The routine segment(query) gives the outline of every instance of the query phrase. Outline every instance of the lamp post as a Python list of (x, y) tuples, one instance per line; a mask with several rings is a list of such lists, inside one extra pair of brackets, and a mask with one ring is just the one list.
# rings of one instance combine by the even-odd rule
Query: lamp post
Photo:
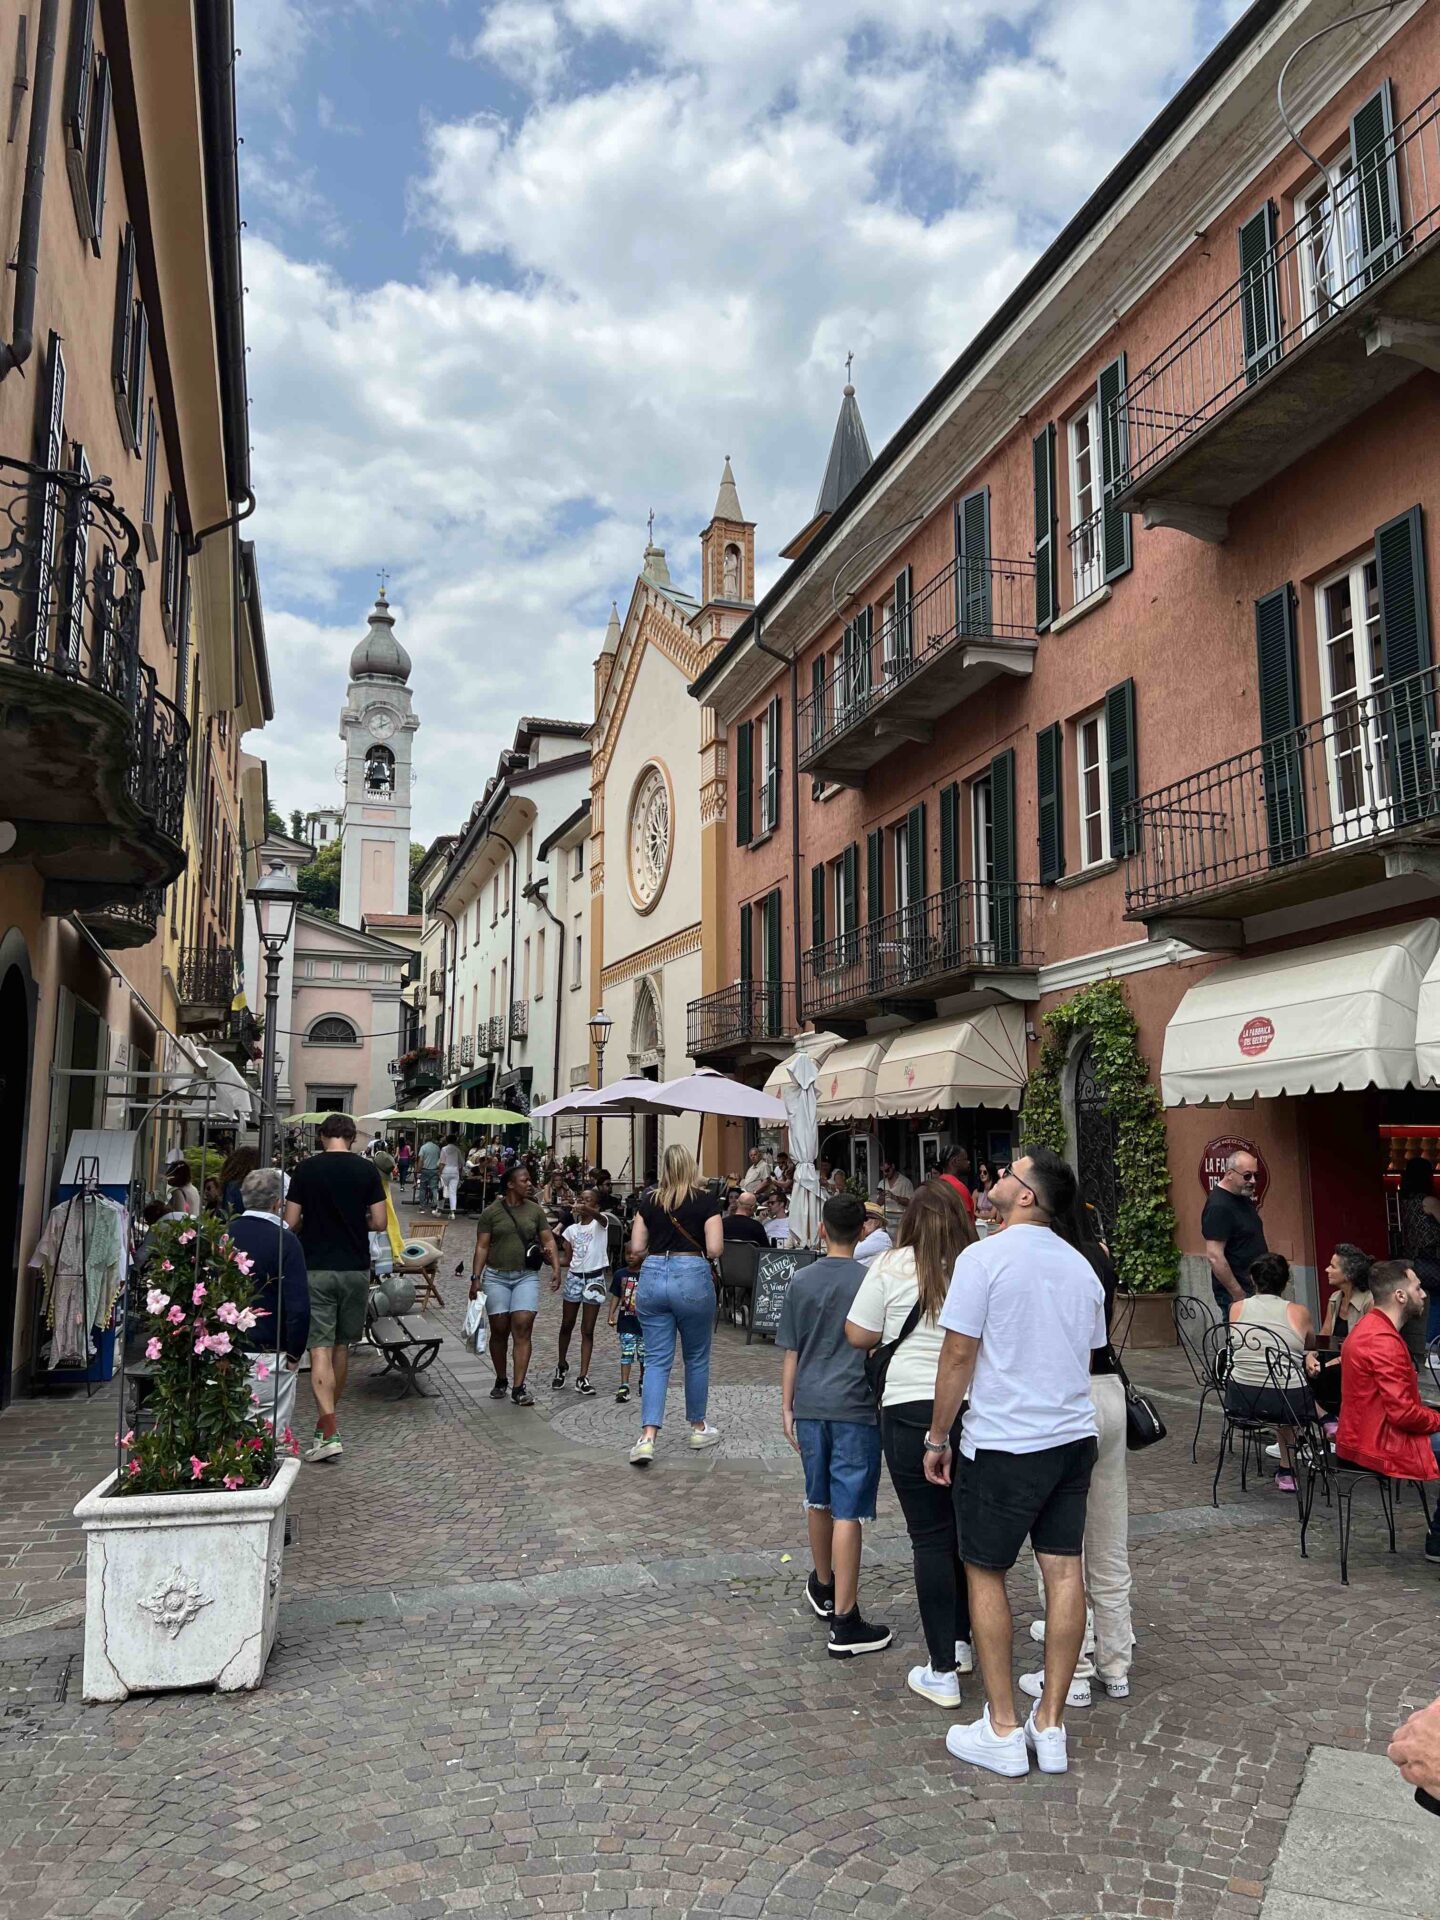
[(262, 1063), (262, 1106), (259, 1147), (261, 1166), (269, 1166), (274, 1152), (278, 1008), (281, 958), (293, 927), (297, 907), (304, 895), (280, 863), (275, 861), (250, 891), (259, 940), (266, 959), (265, 1020)]
[[(600, 1006), (595, 1012), (588, 1023), (589, 1036), (596, 1055), (596, 1078), (597, 1088), (604, 1085), (603, 1063), (607, 1044), (613, 1022)], [(601, 1162), (602, 1135), (603, 1121), (596, 1117), (596, 1164)]]

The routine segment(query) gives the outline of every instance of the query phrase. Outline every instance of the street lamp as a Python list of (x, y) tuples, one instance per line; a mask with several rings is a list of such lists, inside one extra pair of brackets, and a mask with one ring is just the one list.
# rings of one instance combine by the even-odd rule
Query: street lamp
[(265, 1023), (262, 1064), (262, 1106), (259, 1150), (261, 1166), (269, 1166), (274, 1152), (278, 1007), (281, 956), (292, 932), (297, 906), (304, 896), (282, 864), (275, 861), (250, 891), (259, 941), (265, 955), (266, 971), (265, 998)]
[[(603, 1064), (606, 1047), (613, 1023), (601, 1006), (595, 1012), (588, 1023), (589, 1038), (596, 1055), (596, 1081), (597, 1089), (604, 1084)], [(597, 1164), (602, 1160), (602, 1134), (603, 1122), (597, 1117), (596, 1126), (595, 1154)]]

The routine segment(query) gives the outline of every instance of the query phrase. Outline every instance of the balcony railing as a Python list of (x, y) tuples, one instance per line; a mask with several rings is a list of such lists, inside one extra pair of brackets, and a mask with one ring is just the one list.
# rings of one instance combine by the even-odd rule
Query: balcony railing
[(513, 1038), (528, 1038), (529, 1010), (529, 1002), (523, 999), (517, 999), (512, 1002), (510, 1013), (510, 1031)]
[(156, 936), (157, 924), (163, 910), (165, 888), (145, 889), (137, 900), (109, 904), (82, 912), (81, 919), (102, 946), (111, 951), (147, 946)]
[(802, 770), (837, 737), (873, 717), (917, 675), (966, 642), (1035, 638), (1035, 570), (1033, 560), (954, 559), (900, 610), (884, 621), (867, 645), (850, 645), (822, 684), (799, 701), (798, 720)]
[(1440, 219), (1440, 95), (1439, 90), (1420, 103), (1379, 146), (1277, 237), (1273, 245), (1145, 368), (1131, 377), (1112, 404), (1106, 433), (1123, 455), (1113, 494), (1123, 495), (1245, 396), (1247, 391), (1309, 339), (1342, 320), (1346, 309), (1432, 237)]
[(443, 996), (444, 988), (444, 980), (443, 969), (430, 969), (429, 978), (429, 996), (438, 998)]
[(235, 953), (231, 949), (188, 946), (181, 949), (176, 976), (177, 999), (184, 1008), (219, 1008), (228, 1017), (235, 994), (237, 974)]
[(1036, 908), (1043, 889), (1032, 883), (981, 883), (963, 882), (916, 901), (808, 949), (803, 956), (804, 1012), (808, 1019), (885, 999), (935, 994), (944, 984), (981, 973), (1030, 971), (1040, 964), (1036, 930)]
[(475, 1041), (471, 1036), (467, 1035), (462, 1038), (459, 1044), (460, 1050), (460, 1063), (462, 1067), (470, 1067), (474, 1065), (476, 1056)]
[(1434, 666), (1408, 678), (1337, 703), (1325, 718), (1301, 726), (1142, 797), (1127, 808), (1127, 911), (1140, 918), (1247, 886), (1318, 856), (1374, 850), (1374, 843), (1396, 833), (1431, 838), (1440, 833), (1440, 734), (1436, 734), (1440, 669)]
[(787, 1041), (796, 1030), (795, 993), (793, 982), (742, 981), (690, 1002), (687, 1009), (688, 1051), (695, 1060), (752, 1042)]

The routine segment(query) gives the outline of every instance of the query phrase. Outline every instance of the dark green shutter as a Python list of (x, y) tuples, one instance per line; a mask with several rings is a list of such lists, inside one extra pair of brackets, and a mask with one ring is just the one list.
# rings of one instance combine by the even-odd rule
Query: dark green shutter
[(1304, 853), (1306, 836), (1303, 777), (1296, 731), (1300, 723), (1300, 709), (1294, 590), (1289, 583), (1255, 601), (1260, 730), (1269, 858), (1272, 866), (1286, 863)]
[(1034, 556), (1036, 572), (1036, 630), (1043, 633), (1051, 625), (1058, 609), (1058, 558), (1056, 544), (1056, 427), (1051, 423), (1033, 440), (1034, 508)]
[(848, 934), (853, 934), (859, 927), (858, 844), (853, 842), (845, 848), (842, 858), (843, 930)]
[(1063, 778), (1063, 740), (1061, 726), (1056, 722), (1036, 735), (1038, 847), (1039, 851), (1039, 877), (1042, 884), (1053, 885), (1064, 873), (1063, 810), (1062, 788)]
[(92, 219), (92, 251), (98, 257), (101, 251), (112, 101), (112, 86), (108, 59), (103, 54), (96, 60), (92, 110), (94, 125), (86, 161), (86, 191)]
[(818, 746), (824, 735), (825, 700), (827, 664), (826, 657), (823, 652), (812, 661), (811, 682), (810, 744), (812, 748)]
[(118, 254), (116, 300), (112, 341), (112, 384), (118, 401), (123, 402), (122, 413), (127, 419), (130, 415), (130, 385), (135, 317), (136, 246), (132, 227), (127, 225)]
[(911, 569), (907, 564), (895, 578), (893, 602), (893, 654), (897, 670), (903, 673), (912, 661), (911, 611), (913, 594)]
[(871, 649), (872, 639), (872, 608), (866, 607), (860, 611), (853, 624), (853, 644), (856, 675), (855, 688), (857, 698), (863, 701), (867, 700), (873, 685)]
[(826, 869), (823, 862), (811, 866), (811, 912), (812, 916), (811, 945), (818, 948), (824, 944), (826, 936), (825, 929), (826, 916), (825, 909)]
[[(1394, 151), (1391, 82), (1387, 79), (1373, 96), (1362, 105), (1349, 123), (1354, 176), (1344, 187), (1357, 193), (1361, 249), (1359, 284), (1368, 284), (1394, 264), (1399, 255), (1398, 242), (1400, 227), (1398, 186)], [(1346, 291), (1345, 298), (1360, 290), (1358, 285)]]
[(1017, 871), (1015, 789), (1015, 755), (1012, 748), (992, 758), (990, 769), (992, 838), (993, 849), (992, 920), (996, 960), (1002, 964), (1016, 964), (1018, 956)]
[(62, 112), (69, 148), (80, 155), (85, 153), (93, 98), (94, 36), (95, 0), (75, 0), (71, 18)]
[(940, 890), (948, 890), (959, 883), (959, 828), (960, 788), (955, 782), (944, 787), (939, 796), (940, 822)]
[(1427, 585), (1421, 508), (1417, 505), (1375, 531), (1382, 658), (1386, 682), (1384, 726), (1392, 795), (1399, 820), (1410, 823), (1436, 812), (1437, 796), (1430, 745), (1435, 729), (1435, 704), (1432, 684)]
[(1112, 858), (1122, 858), (1135, 851), (1137, 838), (1131, 809), (1138, 796), (1134, 681), (1128, 680), (1108, 690), (1105, 697), (1108, 796), (1110, 824), (1110, 853)]
[(867, 895), (866, 899), (868, 964), (871, 992), (878, 991), (882, 980), (884, 940), (884, 829), (873, 829), (867, 835)]
[(1102, 550), (1105, 580), (1109, 582), (1127, 572), (1132, 564), (1130, 514), (1113, 506), (1113, 494), (1122, 489), (1128, 478), (1128, 434), (1123, 397), (1126, 386), (1126, 356), (1122, 353), (1101, 371), (1098, 382), (1098, 408), (1101, 445), (1102, 486)]
[(956, 586), (956, 627), (960, 634), (989, 634), (991, 630), (990, 523), (990, 494), (987, 486), (970, 493), (957, 502), (955, 510)]
[(774, 987), (780, 982), (782, 976), (781, 947), (782, 901), (779, 889), (768, 895), (764, 903), (764, 977), (767, 985)]
[(906, 818), (907, 856), (910, 895), (912, 902), (924, 899), (926, 892), (926, 810), (923, 802), (910, 810)]
[(754, 727), (752, 720), (739, 723), (736, 735), (736, 839), (739, 846), (747, 846), (753, 838), (753, 761)]
[(740, 907), (740, 930), (739, 976), (742, 986), (748, 985), (752, 978), (752, 932), (753, 910), (751, 905), (747, 903)]
[(771, 831), (778, 826), (780, 818), (781, 770), (782, 762), (781, 731), (781, 701), (777, 696), (769, 704), (767, 715), (768, 722), (766, 731), (772, 766), (761, 771), (768, 792), (768, 818)]
[(1255, 382), (1275, 364), (1279, 357), (1281, 330), (1275, 252), (1278, 219), (1274, 202), (1268, 202), (1239, 227), (1238, 242), (1241, 273), (1240, 308), (1245, 377), (1247, 384)]

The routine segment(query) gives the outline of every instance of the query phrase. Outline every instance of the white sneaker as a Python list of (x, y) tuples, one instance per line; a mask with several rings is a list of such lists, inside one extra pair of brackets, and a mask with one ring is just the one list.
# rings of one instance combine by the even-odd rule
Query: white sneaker
[(1273, 1461), (1279, 1461), (1281, 1458), (1280, 1446), (1277, 1443), (1264, 1447), (1264, 1456)]
[(643, 1435), (632, 1447), (629, 1456), (630, 1463), (638, 1467), (648, 1467), (653, 1461), (655, 1446), (654, 1439)]
[(691, 1429), (688, 1439), (688, 1446), (696, 1451), (713, 1447), (719, 1444), (721, 1437), (719, 1430), (707, 1423), (701, 1429)]
[[(1089, 1678), (1077, 1677), (1072, 1679), (1066, 1698), (1066, 1708), (1087, 1708), (1093, 1703)], [(1043, 1670), (1019, 1675), (1019, 1688), (1028, 1696), (1038, 1701), (1043, 1696), (1044, 1676)]]
[(953, 1757), (1008, 1777), (1022, 1777), (1029, 1772), (1029, 1755), (1024, 1731), (1018, 1727), (1012, 1733), (998, 1735), (991, 1727), (988, 1703), (979, 1722), (952, 1725), (946, 1735), (946, 1748)]
[(1102, 1677), (1102, 1685), (1107, 1696), (1112, 1699), (1128, 1699), (1130, 1695), (1130, 1683), (1128, 1676), (1115, 1679), (1106, 1679)]
[[(1094, 1619), (1093, 1612), (1087, 1609), (1085, 1634), (1082, 1643), (1082, 1658), (1093, 1654), (1095, 1645)], [(1043, 1616), (1030, 1624), (1029, 1633), (1032, 1640), (1038, 1644), (1044, 1645), (1046, 1636), (1046, 1622)]]
[(971, 1643), (967, 1640), (957, 1640), (955, 1644), (956, 1672), (960, 1674), (971, 1674), (974, 1670), (974, 1656)]
[(961, 1692), (957, 1675), (953, 1673), (938, 1674), (927, 1664), (910, 1668), (907, 1677), (907, 1686), (915, 1693), (939, 1706), (954, 1709), (961, 1705)]
[(1023, 1726), (1023, 1739), (1027, 1746), (1034, 1751), (1039, 1769), (1043, 1774), (1064, 1774), (1068, 1769), (1067, 1736), (1063, 1725), (1043, 1730), (1036, 1727), (1033, 1710)]

